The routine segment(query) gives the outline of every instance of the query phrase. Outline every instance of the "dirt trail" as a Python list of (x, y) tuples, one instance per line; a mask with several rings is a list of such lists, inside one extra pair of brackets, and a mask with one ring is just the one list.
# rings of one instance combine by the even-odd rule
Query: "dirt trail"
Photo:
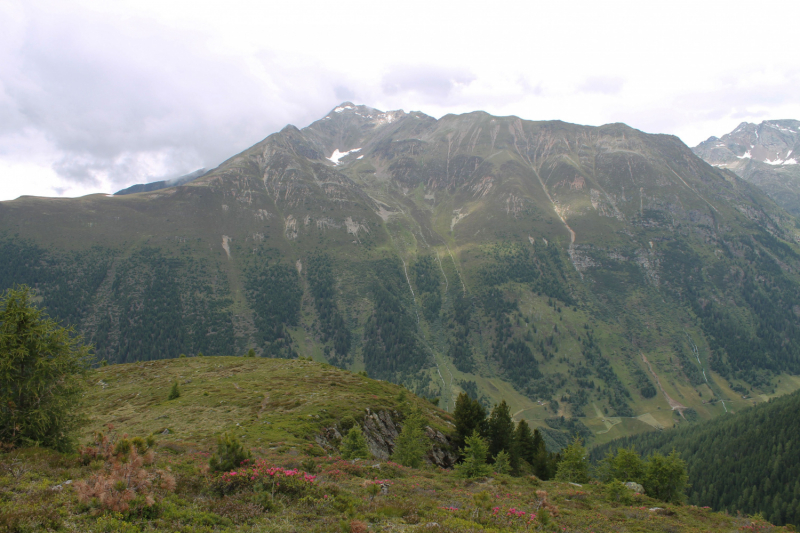
[(684, 406), (670, 397), (666, 392), (660, 382), (659, 378), (652, 368), (651, 364), (650, 364), (645, 355), (641, 352), (642, 359), (647, 365), (651, 373), (654, 377), (656, 381), (659, 388), (663, 394), (666, 399), (672, 410), (677, 410), (683, 418), (683, 411), (688, 408)]

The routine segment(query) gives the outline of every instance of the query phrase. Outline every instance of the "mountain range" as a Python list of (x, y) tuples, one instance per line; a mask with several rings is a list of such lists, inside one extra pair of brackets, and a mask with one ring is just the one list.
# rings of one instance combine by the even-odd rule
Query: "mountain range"
[[(760, 189), (720, 163), (707, 164), (703, 144), (692, 150), (674, 136), (646, 134), (620, 123), (593, 128), (556, 121), (536, 122), (478, 112), (435, 119), (420, 112), (382, 111), (346, 102), (303, 130), (290, 125), (193, 180), (129, 194), (63, 199), (25, 197), (0, 203), (0, 285), (31, 284), (51, 314), (76, 327), (95, 347), (97, 358), (117, 363), (177, 357), (181, 354), (234, 355), (251, 349), (264, 358), (308, 356), (403, 385), (451, 410), (458, 392), (464, 391), (488, 405), (506, 398), (514, 415), (546, 429), (579, 432), (593, 442), (707, 419), (800, 388), (800, 260), (796, 219)], [(762, 156), (790, 158), (788, 151)]]
[(779, 205), (797, 217), (800, 212), (800, 167), (797, 163), (800, 152), (800, 120), (768, 120), (759, 124), (741, 123), (736, 129), (720, 138), (712, 137), (692, 149), (696, 154), (715, 167), (730, 169), (747, 181), (760, 187)]

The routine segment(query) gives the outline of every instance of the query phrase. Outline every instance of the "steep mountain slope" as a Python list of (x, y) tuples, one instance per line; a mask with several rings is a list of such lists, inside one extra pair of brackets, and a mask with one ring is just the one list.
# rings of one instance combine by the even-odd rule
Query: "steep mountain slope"
[(691, 481), (689, 499), (692, 504), (712, 507), (716, 510), (739, 511), (749, 514), (760, 513), (774, 524), (797, 523), (800, 519), (800, 450), (794, 444), (800, 437), (800, 423), (796, 417), (800, 407), (800, 393), (795, 393), (741, 412), (734, 416), (717, 419), (701, 425), (688, 426), (675, 431), (651, 433), (614, 441), (593, 451), (593, 459), (598, 460), (604, 457), (607, 451), (622, 447), (633, 447), (644, 456), (654, 452), (668, 454), (675, 448), (686, 461)]
[(599, 441), (653, 428), (670, 427), (693, 416), (712, 417), (756, 399), (798, 388), (800, 380), (788, 375), (777, 385), (775, 375), (800, 372), (800, 280), (794, 221), (759, 190), (731, 172), (710, 167), (673, 136), (645, 134), (621, 124), (587, 127), (559, 122), (532, 122), (478, 112), (434, 119), (421, 113), (384, 112), (346, 102), (302, 131), (290, 125), (188, 184), (158, 191), (114, 197), (95, 195), (73, 200), (29, 198), (0, 203), (0, 286), (23, 282), (35, 285), (52, 313), (78, 326), (95, 345), (99, 356), (114, 362), (159, 359), (184, 353), (240, 354), (252, 346), (261, 357), (308, 355), (405, 385), (450, 409), (459, 390), (466, 390), (488, 403), (505, 397), (516, 415), (539, 425), (576, 428)]
[(696, 154), (715, 167), (730, 169), (747, 181), (760, 187), (779, 205), (794, 215), (800, 214), (800, 167), (797, 163), (800, 152), (800, 121), (793, 120), (764, 121), (760, 124), (742, 123), (736, 129), (720, 138), (712, 137), (692, 149)]

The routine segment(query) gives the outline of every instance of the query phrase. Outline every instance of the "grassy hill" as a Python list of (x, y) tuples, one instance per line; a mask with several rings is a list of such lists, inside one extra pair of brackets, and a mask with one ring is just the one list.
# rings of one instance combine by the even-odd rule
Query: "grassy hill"
[[(147, 531), (338, 532), (397, 531), (433, 533), (523, 531), (707, 531), (734, 530), (781, 531), (760, 520), (720, 514), (700, 507), (666, 504), (632, 492), (614, 493), (597, 483), (582, 486), (499, 475), (471, 481), (460, 479), (450, 470), (430, 466), (412, 470), (381, 459), (356, 462), (344, 461), (322, 449), (314, 437), (352, 417), (364, 423), (367, 411), (401, 413), (415, 406), (421, 408), (429, 426), (448, 432), (450, 416), (396, 385), (359, 376), (324, 364), (301, 360), (275, 360), (232, 357), (199, 357), (110, 366), (92, 371), (83, 409), (89, 420), (80, 444), (96, 446), (78, 455), (61, 455), (41, 449), (12, 450), (0, 453), (0, 531), (143, 532)], [(208, 460), (217, 435), (227, 431), (235, 432), (252, 452), (254, 461), (234, 474), (222, 476), (208, 471)], [(105, 510), (121, 488), (114, 482), (81, 500), (80, 496), (98, 487), (81, 483), (100, 477), (127, 473), (141, 488), (126, 510)], [(123, 440), (152, 434), (156, 437), (141, 456), (134, 453), (136, 439), (125, 456), (102, 453), (104, 442), (111, 451)], [(178, 399), (167, 400), (172, 383), (178, 381), (181, 394)], [(250, 478), (268, 479), (271, 474), (282, 484), (255, 483)], [(106, 440), (98, 445), (92, 433), (102, 431)], [(296, 469), (309, 474), (285, 474)], [(143, 493), (153, 499), (149, 506)]]

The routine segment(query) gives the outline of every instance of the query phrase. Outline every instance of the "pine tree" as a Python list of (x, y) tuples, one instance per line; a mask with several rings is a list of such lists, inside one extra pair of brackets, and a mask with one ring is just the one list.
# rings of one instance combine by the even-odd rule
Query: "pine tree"
[(489, 418), (488, 423), (489, 453), (494, 457), (502, 451), (509, 452), (512, 448), (514, 432), (514, 423), (512, 419), (509, 407), (504, 399), (500, 404), (496, 405)]
[(573, 442), (563, 450), (561, 459), (557, 467), (556, 480), (561, 481), (580, 483), (585, 483), (589, 481), (589, 464), (585, 447), (584, 447), (580, 438), (576, 435)]
[(33, 304), (29, 287), (21, 286), (5, 292), (0, 298), (0, 441), (15, 445), (38, 445), (63, 450), (70, 449), (74, 430), (82, 423), (75, 407), (82, 392), (82, 377), (89, 369), (90, 347), (83, 345), (81, 337), (72, 335), (72, 330), (61, 327)]
[(480, 435), (484, 435), (486, 430), (486, 414), (484, 409), (477, 401), (470, 398), (466, 393), (462, 392), (457, 399), (453, 414), (456, 432), (454, 443), (457, 449), (463, 448), (466, 444), (466, 439), (471, 436), (476, 429)]
[(396, 443), (391, 459), (406, 467), (418, 468), (422, 463), (424, 455), (427, 450), (427, 446), (424, 429), (424, 421), (419, 411), (414, 411), (405, 421)]
[(356, 425), (351, 428), (342, 442), (341, 452), (342, 458), (350, 460), (351, 459), (367, 459), (371, 457), (370, 453), (367, 446), (366, 440), (360, 428)]
[(461, 450), (461, 454), (464, 458), (463, 462), (455, 466), (456, 473), (461, 477), (470, 478), (484, 477), (491, 473), (491, 468), (486, 462), (488, 451), (488, 445), (485, 440), (481, 437), (477, 430), (474, 430), (473, 434), (466, 438), (466, 442), (465, 447)]

